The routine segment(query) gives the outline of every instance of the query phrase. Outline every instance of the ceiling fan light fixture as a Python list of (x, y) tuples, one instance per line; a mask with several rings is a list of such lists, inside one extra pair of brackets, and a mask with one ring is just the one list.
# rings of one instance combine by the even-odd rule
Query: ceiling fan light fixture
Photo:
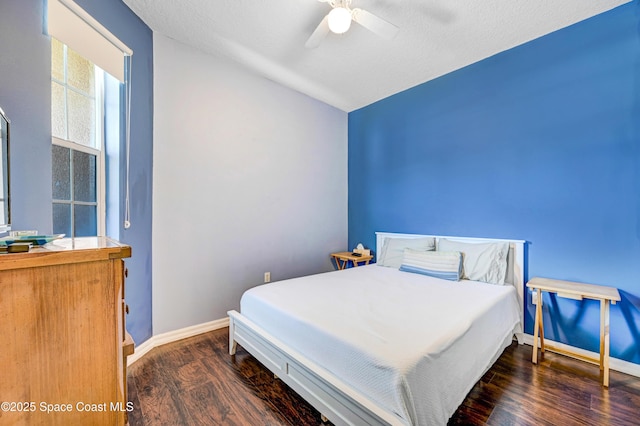
[(329, 28), (333, 33), (340, 34), (345, 33), (350, 27), (352, 18), (351, 13), (349, 10), (343, 7), (336, 7), (332, 9), (328, 15), (328, 24)]

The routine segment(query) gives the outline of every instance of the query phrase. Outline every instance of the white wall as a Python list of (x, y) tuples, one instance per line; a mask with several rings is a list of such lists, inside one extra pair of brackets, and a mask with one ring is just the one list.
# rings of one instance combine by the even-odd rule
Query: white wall
[(272, 281), (331, 270), (329, 252), (347, 249), (347, 114), (339, 110), (259, 76), (225, 58), (208, 55), (154, 32), (154, 149), (153, 202), (153, 332), (157, 334), (226, 317), (227, 310), (238, 308), (241, 295), (245, 290), (262, 283), (265, 270), (271, 272)]

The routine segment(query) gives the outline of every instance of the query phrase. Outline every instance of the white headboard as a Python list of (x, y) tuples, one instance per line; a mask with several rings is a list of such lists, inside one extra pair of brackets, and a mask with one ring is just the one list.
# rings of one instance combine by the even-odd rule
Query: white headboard
[[(467, 237), (447, 236), (443, 236), (416, 234), (404, 234), (398, 233), (376, 232), (376, 248), (375, 252), (377, 260), (386, 238), (414, 238), (431, 237), (435, 239), (437, 249), (439, 240), (443, 238), (454, 241), (469, 243), (509, 242), (507, 281), (516, 288), (520, 302), (521, 322), (522, 327), (524, 328), (524, 300), (525, 292), (524, 269), (524, 240), (518, 240), (498, 239)], [(522, 332), (517, 336), (520, 344), (522, 344)]]

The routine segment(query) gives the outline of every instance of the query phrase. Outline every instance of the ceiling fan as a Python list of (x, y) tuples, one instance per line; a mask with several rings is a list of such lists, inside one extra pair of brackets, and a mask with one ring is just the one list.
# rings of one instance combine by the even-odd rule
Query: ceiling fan
[(327, 3), (333, 8), (322, 20), (311, 35), (305, 44), (305, 47), (310, 48), (318, 47), (322, 41), (330, 31), (337, 34), (341, 34), (347, 31), (350, 27), (352, 20), (376, 34), (386, 39), (390, 39), (394, 38), (399, 30), (399, 28), (383, 19), (365, 10), (357, 8), (351, 8), (352, 0), (318, 0), (318, 1)]

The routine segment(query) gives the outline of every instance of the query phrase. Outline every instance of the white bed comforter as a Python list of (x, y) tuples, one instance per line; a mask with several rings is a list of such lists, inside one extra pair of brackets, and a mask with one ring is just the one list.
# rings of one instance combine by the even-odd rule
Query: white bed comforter
[(241, 313), (281, 341), (316, 363), (395, 416), (403, 423), (414, 425), (444, 425), (473, 386), (507, 346), (514, 331), (519, 331), (519, 306), (515, 289), (509, 285), (500, 286), (468, 281), (453, 282), (400, 271), (376, 265), (370, 265), (257, 286), (245, 292), (241, 300)]

